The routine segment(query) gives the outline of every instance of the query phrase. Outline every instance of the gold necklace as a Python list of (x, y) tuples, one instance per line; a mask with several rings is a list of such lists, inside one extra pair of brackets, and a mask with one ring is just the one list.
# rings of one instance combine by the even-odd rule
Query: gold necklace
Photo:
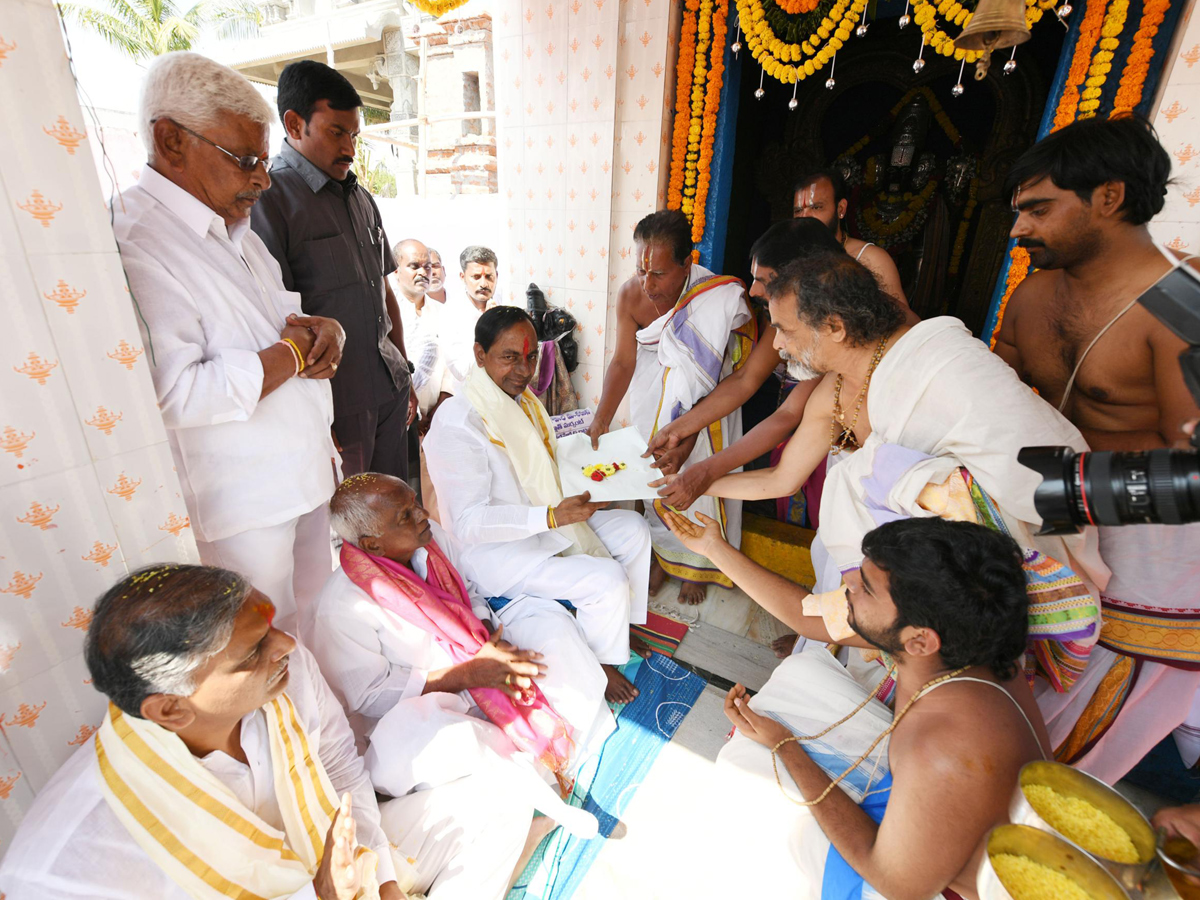
[[(787, 799), (799, 806), (810, 807), (816, 806), (830, 794), (832, 790), (863, 762), (885, 738), (892, 733), (917, 700), (937, 685), (954, 678), (966, 671), (970, 666), (965, 666), (930, 681), (920, 688), (894, 717), (893, 721), (852, 765), (833, 780), (815, 800), (796, 800), (788, 795), (782, 784), (778, 769), (777, 752), (785, 743), (811, 741), (820, 738), (847, 721), (868, 705), (875, 695), (870, 695), (857, 707), (847, 715), (818, 733), (810, 736), (793, 735), (778, 742), (771, 750), (773, 768), (778, 787)], [(894, 664), (889, 670), (886, 677), (893, 677), (897, 668)]]
[(835, 394), (830, 436), (830, 452), (835, 455), (846, 449), (858, 449), (860, 445), (855, 435), (854, 430), (870, 385), (872, 376), (884, 353), (889, 337), (885, 336), (878, 346), (869, 365), (863, 384), (856, 398), (853, 418), (848, 426), (841, 405), (840, 395), (845, 376), (839, 374), (835, 382), (834, 390)]

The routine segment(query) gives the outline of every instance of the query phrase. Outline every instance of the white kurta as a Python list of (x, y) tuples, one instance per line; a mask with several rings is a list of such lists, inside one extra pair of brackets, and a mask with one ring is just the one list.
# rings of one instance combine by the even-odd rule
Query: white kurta
[[(380, 720), (402, 701), (422, 696), (429, 672), (455, 665), (454, 659), (431, 634), (382, 607), (338, 569), (330, 578), (317, 601), (316, 627), (305, 637), (364, 747)], [(550, 702), (572, 728), (581, 755), (601, 742), (616, 727), (603, 696), (607, 680), (576, 621), (560, 604), (535, 597), (517, 596), (497, 614), (491, 613), (477, 591), (468, 585), (474, 611), (481, 619), (504, 623), (504, 639), (518, 647), (543, 653), (548, 675), (538, 684)], [(422, 578), (427, 577), (427, 552), (423, 549), (413, 556), (412, 569)], [(439, 525), (431, 522), (436, 542), (445, 549), (448, 542)], [(475, 715), (480, 715), (468, 691), (457, 695)]]
[(644, 623), (647, 608), (650, 549), (649, 531), (641, 517), (626, 511), (599, 511), (587, 521), (613, 559), (601, 559), (581, 554), (565, 557), (557, 555), (570, 546), (568, 538), (548, 527), (546, 506), (533, 506), (503, 448), (489, 441), (482, 419), (465, 396), (455, 396), (442, 405), (424, 442), (426, 462), (437, 496), (442, 527), (448, 532), (449, 548), (462, 574), (487, 598), (522, 596), (569, 601), (577, 608), (577, 620), (600, 663), (622, 664), (628, 660), (628, 623)]
[(302, 314), (299, 294), (284, 290), (279, 266), (244, 218), (230, 227), (205, 204), (148, 166), (114, 208), (114, 228), (126, 274), (139, 311), (138, 321), (185, 503), (203, 562), (240, 571), (275, 601), (282, 625), (289, 627), (333, 566), (325, 504), (333, 493), (336, 453), (330, 432), (334, 412), (328, 381), (291, 378), (262, 400), (263, 368), (257, 353), (277, 343), (289, 313)]
[[(668, 312), (636, 333), (637, 351), (635, 369), (628, 394), (633, 425), (647, 441), (664, 426), (683, 415), (712, 391), (718, 382), (733, 371), (734, 330), (749, 322), (751, 315), (741, 284), (730, 284), (711, 289), (690, 302), (683, 310)], [(670, 573), (690, 581), (711, 582), (725, 579), (710, 561), (686, 549), (670, 531), (649, 504), (644, 512), (651, 531), (653, 546)], [(693, 449), (682, 470), (703, 461), (742, 437), (740, 407), (719, 421), (720, 446), (714, 446), (714, 437), (707, 428), (699, 432)], [(726, 539), (735, 547), (740, 545), (741, 501), (702, 496), (692, 508), (724, 523)], [(683, 293), (714, 275), (709, 270), (694, 264)]]
[[(104, 797), (93, 737), (86, 742), (46, 784), (29, 810), (0, 865), (0, 888), (9, 900), (78, 900), (104, 897), (108, 900), (189, 900), (189, 895), (155, 864), (123, 826)], [(338, 793), (351, 792), (358, 842), (378, 852), (380, 883), (395, 877), (374, 791), (341, 708), (323, 680), (313, 657), (301, 647), (291, 657), (287, 690), (314, 749)], [(240, 741), (249, 761), (246, 765), (219, 751), (200, 759), (202, 765), (230, 789), (239, 801), (272, 826), (282, 829), (283, 823), (275, 793), (272, 761), (265, 714), (260, 709), (242, 719)], [(316, 900), (311, 884), (292, 896), (297, 900)]]
[[(470, 370), (475, 365), (474, 348), (474, 330), (482, 312), (467, 295), (463, 285), (459, 282), (446, 284), (446, 300), (440, 323), (441, 343), (445, 365), (445, 374), (442, 384), (442, 390), (451, 394), (458, 394)], [(489, 302), (487, 308), (491, 308), (497, 304), (494, 300)]]
[(418, 312), (414, 304), (397, 291), (397, 299), (403, 327), (404, 342), (408, 357), (413, 362), (415, 370), (412, 376), (412, 386), (416, 393), (422, 414), (427, 413), (436, 403), (446, 376), (446, 367), (440, 338), (441, 320), (445, 310), (445, 303), (426, 297), (422, 309)]
[(289, 313), (302, 314), (299, 294), (284, 290), (279, 267), (245, 218), (230, 227), (210, 208), (147, 165), (135, 186), (124, 193), (114, 208), (114, 228), (139, 317), (155, 387), (194, 532), (199, 540), (210, 541), (295, 519), (328, 501), (333, 489), (332, 397), (327, 381), (292, 378), (260, 401), (264, 371), (257, 353), (277, 343)]

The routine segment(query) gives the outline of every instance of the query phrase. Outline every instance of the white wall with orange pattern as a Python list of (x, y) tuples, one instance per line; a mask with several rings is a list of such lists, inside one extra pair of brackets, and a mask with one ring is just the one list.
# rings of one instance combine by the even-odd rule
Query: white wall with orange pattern
[(1164, 209), (1149, 225), (1155, 239), (1175, 249), (1190, 253), (1200, 253), (1200, 123), (1200, 16), (1196, 15), (1196, 4), (1192, 2), (1182, 15), (1173, 58), (1169, 61), (1170, 69), (1165, 75), (1165, 86), (1161, 91), (1153, 121), (1161, 142), (1173, 158), (1172, 184), (1169, 188)]
[(639, 219), (664, 204), (669, 141), (673, 40), (671, 25), (674, 0), (498, 0), (493, 16), (498, 125), (499, 187), (503, 203), (500, 298), (523, 306), (525, 290), (532, 281), (544, 290), (551, 303), (565, 307), (577, 318), (580, 361), (573, 383), (582, 405), (595, 408), (600, 398), (605, 366), (612, 353), (613, 313), (618, 286), (632, 273), (632, 231)]
[(82, 657), (82, 640), (95, 599), (128, 570), (160, 561), (197, 561), (197, 553), (149, 375), (149, 349), (143, 347), (91, 153), (88, 124), (79, 104), (52, 0), (5, 0), (0, 25), (0, 121), (5, 122), (0, 162), (0, 304), (4, 316), (0, 344), (0, 853), (35, 794), (59, 765), (87, 739), (102, 718), (105, 700), (92, 688)]

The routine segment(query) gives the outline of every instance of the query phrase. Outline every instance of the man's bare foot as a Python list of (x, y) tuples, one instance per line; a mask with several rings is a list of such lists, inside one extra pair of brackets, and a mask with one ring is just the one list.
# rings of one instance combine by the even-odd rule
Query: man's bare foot
[(682, 582), (678, 598), (678, 604), (692, 606), (701, 604), (706, 600), (707, 592), (706, 586), (690, 582)]
[(558, 825), (557, 821), (545, 816), (534, 816), (524, 847), (513, 871), (507, 890), (511, 890), (529, 862), (538, 846)]
[(602, 668), (607, 676), (608, 682), (605, 692), (605, 698), (608, 702), (625, 704), (633, 701), (639, 695), (639, 691), (613, 665), (603, 665)]
[(630, 648), (633, 653), (645, 659), (650, 657), (652, 650), (650, 646), (639, 636), (631, 631), (630, 636)]
[(648, 591), (650, 596), (655, 596), (666, 582), (667, 574), (658, 561), (657, 557), (652, 556), (649, 577), (649, 587)]
[(791, 655), (798, 639), (798, 635), (794, 634), (787, 634), (778, 638), (772, 642), (771, 646), (777, 658), (784, 659)]

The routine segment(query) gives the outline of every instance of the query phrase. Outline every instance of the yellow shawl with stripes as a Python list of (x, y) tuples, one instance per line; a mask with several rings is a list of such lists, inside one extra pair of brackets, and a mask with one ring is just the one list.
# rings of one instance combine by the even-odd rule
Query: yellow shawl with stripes
[(284, 825), (282, 832), (265, 822), (238, 800), (232, 791), (200, 764), (179, 736), (151, 722), (127, 715), (112, 704), (94, 742), (105, 794), (110, 807), (138, 844), (181, 888), (198, 900), (267, 900), (290, 896), (312, 881), (323, 857), (324, 841), (340, 799), (311, 745), (286, 692), (265, 705), (276, 794)]
[[(528, 388), (515, 400), (497, 386), (482, 367), (473, 366), (465, 382), (465, 395), (483, 420), (489, 440), (504, 450), (512, 464), (520, 485), (535, 506), (557, 506), (563, 499), (556, 458), (557, 443), (552, 424), (544, 408)], [(608, 551), (586, 522), (557, 527), (557, 531), (572, 540), (572, 546), (563, 551), (563, 556), (581, 553), (600, 558), (610, 558)]]

